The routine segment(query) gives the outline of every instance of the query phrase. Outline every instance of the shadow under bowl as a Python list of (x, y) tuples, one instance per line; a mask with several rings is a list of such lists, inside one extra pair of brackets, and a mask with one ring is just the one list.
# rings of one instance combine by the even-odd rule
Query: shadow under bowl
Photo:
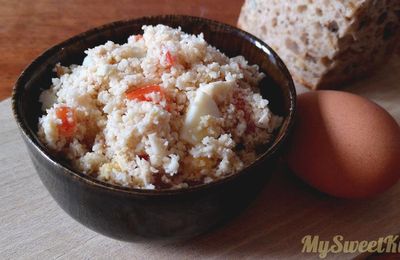
[[(59, 206), (75, 219), (87, 227), (112, 238), (128, 241), (153, 240), (172, 240), (188, 238), (205, 232), (231, 218), (247, 206), (261, 189), (272, 172), (277, 158), (289, 133), (294, 120), (296, 94), (292, 79), (284, 64), (274, 51), (259, 39), (234, 27), (202, 18), (176, 15), (166, 15), (141, 18), (116, 22), (99, 27), (73, 37), (47, 50), (32, 62), (21, 74), (14, 87), (12, 99), (13, 113), (39, 177)], [(230, 57), (242, 55), (252, 64), (257, 64), (267, 76), (260, 84), (261, 94), (270, 101), (270, 110), (283, 117), (283, 123), (273, 140), (254, 163), (238, 173), (215, 182), (177, 190), (145, 190), (121, 187), (102, 182), (72, 169), (68, 162), (61, 160), (49, 151), (39, 140), (37, 135), (38, 119), (42, 114), (39, 96), (42, 91), (50, 87), (51, 79), (56, 76), (52, 71), (57, 62), (63, 65), (82, 64), (85, 50), (104, 43), (109, 40), (119, 43), (124, 43), (130, 35), (142, 33), (141, 25), (155, 25), (163, 24), (175, 27), (181, 27), (184, 32), (192, 34), (203, 33), (206, 41)]]

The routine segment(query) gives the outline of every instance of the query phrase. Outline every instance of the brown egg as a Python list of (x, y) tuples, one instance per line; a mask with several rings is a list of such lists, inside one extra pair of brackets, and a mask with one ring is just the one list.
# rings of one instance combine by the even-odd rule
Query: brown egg
[(289, 166), (295, 174), (314, 187), (321, 191), (335, 196), (349, 198), (357, 198), (370, 197), (387, 189), (399, 180), (400, 172), (400, 128), (392, 116), (379, 106), (369, 100), (353, 94), (337, 91), (317, 91), (303, 94), (298, 96), (297, 118), (294, 129), (287, 158)]

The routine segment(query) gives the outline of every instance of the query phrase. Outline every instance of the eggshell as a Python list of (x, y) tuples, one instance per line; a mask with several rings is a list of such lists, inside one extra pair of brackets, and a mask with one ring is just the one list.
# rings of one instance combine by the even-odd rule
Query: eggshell
[(316, 91), (299, 95), (296, 121), (287, 158), (289, 166), (295, 174), (314, 187), (321, 191), (335, 196), (347, 198), (358, 198), (369, 197), (384, 191), (397, 182), (400, 175), (400, 128), (391, 115), (381, 107), (369, 100), (353, 94), (337, 91)]

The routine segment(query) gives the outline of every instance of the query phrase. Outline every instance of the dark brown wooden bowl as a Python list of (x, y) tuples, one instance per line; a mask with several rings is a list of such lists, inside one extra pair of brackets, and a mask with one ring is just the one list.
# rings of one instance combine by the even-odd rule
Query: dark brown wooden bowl
[[(65, 210), (69, 215), (87, 227), (100, 233), (114, 238), (129, 241), (167, 239), (183, 239), (202, 233), (220, 224), (245, 208), (260, 190), (273, 170), (278, 155), (289, 133), (294, 120), (296, 93), (291, 77), (282, 61), (272, 49), (256, 37), (231, 26), (202, 18), (176, 15), (169, 15), (142, 18), (116, 22), (99, 27), (73, 37), (51, 48), (38, 57), (22, 72), (13, 90), (12, 103), (14, 115), (40, 179), (61, 208)], [(39, 140), (37, 134), (38, 119), (42, 114), (39, 98), (40, 93), (51, 86), (51, 78), (55, 76), (52, 70), (59, 61), (62, 65), (81, 64), (84, 57), (84, 50), (104, 43), (108, 40), (120, 43), (125, 43), (129, 35), (142, 33), (141, 25), (154, 25), (162, 23), (174, 27), (180, 26), (184, 32), (195, 34), (204, 33), (205, 40), (229, 56), (243, 55), (252, 64), (257, 64), (268, 75), (260, 85), (262, 95), (270, 100), (270, 110), (284, 118), (283, 124), (277, 132), (276, 137), (254, 163), (240, 172), (215, 182), (177, 190), (145, 190), (122, 187), (104, 183), (82, 173), (74, 171), (67, 162), (57, 159)]]

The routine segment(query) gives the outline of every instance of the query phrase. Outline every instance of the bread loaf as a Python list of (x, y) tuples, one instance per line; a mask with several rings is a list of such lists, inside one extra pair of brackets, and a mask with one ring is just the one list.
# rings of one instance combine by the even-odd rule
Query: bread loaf
[(341, 83), (360, 77), (373, 69), (376, 65), (381, 63), (394, 52), (394, 48), (399, 39), (400, 11), (400, 0), (263, 0), (246, 0), (242, 8), (238, 22), (239, 27), (259, 37), (272, 47), (281, 57), (289, 69), (294, 79), (312, 89), (339, 87)]

